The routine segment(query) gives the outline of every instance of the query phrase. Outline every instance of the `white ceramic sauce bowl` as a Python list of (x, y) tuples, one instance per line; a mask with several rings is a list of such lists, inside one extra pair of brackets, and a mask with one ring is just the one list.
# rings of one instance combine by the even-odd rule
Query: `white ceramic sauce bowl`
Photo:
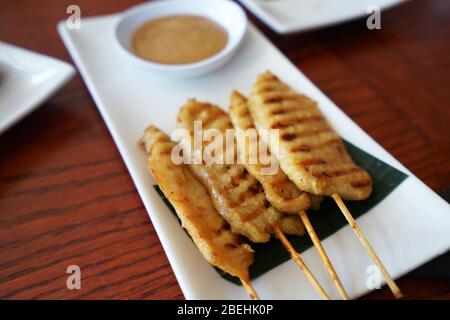
[[(129, 59), (140, 66), (160, 75), (181, 78), (185, 78), (199, 76), (218, 69), (230, 60), (238, 50), (244, 38), (247, 28), (247, 18), (244, 12), (239, 5), (228, 0), (166, 0), (147, 3), (135, 6), (124, 12), (115, 29), (115, 36), (118, 43), (122, 50)], [(131, 40), (134, 33), (141, 25), (151, 20), (172, 15), (194, 15), (206, 17), (219, 24), (228, 33), (228, 41), (224, 49), (212, 57), (194, 63), (174, 65), (157, 63), (146, 60), (139, 57), (133, 52), (131, 45)]]

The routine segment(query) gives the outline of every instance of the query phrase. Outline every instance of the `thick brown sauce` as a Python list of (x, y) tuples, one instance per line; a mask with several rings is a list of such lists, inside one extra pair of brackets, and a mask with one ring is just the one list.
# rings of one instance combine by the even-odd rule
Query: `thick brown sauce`
[(216, 23), (207, 18), (189, 15), (177, 15), (156, 19), (148, 22), (137, 29), (133, 36), (132, 41), (133, 52), (140, 57), (153, 62), (165, 64), (185, 64), (200, 61), (208, 58), (218, 53), (224, 49), (228, 40), (228, 35), (224, 29)]

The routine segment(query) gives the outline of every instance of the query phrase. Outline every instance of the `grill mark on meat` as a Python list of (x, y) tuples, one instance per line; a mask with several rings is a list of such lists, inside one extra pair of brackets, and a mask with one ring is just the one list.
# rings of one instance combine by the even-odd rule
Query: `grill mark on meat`
[(263, 103), (268, 103), (266, 104), (275, 103), (281, 103), (285, 101), (293, 101), (300, 100), (298, 95), (286, 94), (279, 93), (281, 94), (270, 97), (264, 97), (263, 99)]
[(317, 172), (319, 173), (315, 172), (317, 173), (312, 173), (313, 176), (317, 178), (330, 178), (333, 177), (326, 172)]
[(303, 144), (304, 145), (300, 145), (292, 148), (289, 150), (294, 153), (299, 152), (311, 152), (311, 148), (307, 145)]
[(297, 135), (292, 133), (293, 134), (289, 133), (286, 133), (288, 134), (283, 134), (281, 137), (282, 140), (287, 141), (291, 141), (297, 138)]
[(360, 181), (354, 181), (350, 183), (352, 187), (357, 188), (362, 188), (368, 186), (369, 186), (373, 183), (369, 180), (364, 180)]
[[(323, 129), (319, 129), (308, 131), (300, 132), (296, 132), (297, 138), (307, 138), (316, 136), (322, 133), (331, 132), (331, 128), (321, 128)], [(298, 151), (305, 151), (303, 147), (306, 147), (306, 149), (309, 149), (308, 146), (304, 145), (302, 145), (300, 149)], [(295, 147), (290, 150), (294, 152), (297, 151), (297, 148), (298, 147)]]
[(320, 158), (314, 158), (310, 159), (304, 160), (300, 162), (300, 165), (304, 166), (319, 165), (326, 165), (327, 163), (324, 159)]
[(315, 116), (303, 118), (299, 118), (291, 119), (284, 121), (278, 121), (273, 124), (272, 124), (271, 128), (274, 129), (282, 129), (302, 123), (324, 121), (324, 119), (322, 116), (318, 115), (319, 116)]
[(352, 173), (363, 171), (364, 170), (359, 167), (356, 167), (355, 165), (355, 167), (347, 169), (340, 169), (328, 172), (325, 171), (312, 173), (313, 176), (317, 178), (324, 178), (339, 177), (351, 174)]
[(310, 152), (316, 150), (322, 149), (330, 146), (336, 144), (340, 144), (340, 139), (338, 138), (333, 138), (329, 140), (320, 144), (312, 145), (303, 144), (298, 146), (293, 147), (289, 150), (292, 152)]
[(271, 92), (275, 90), (276, 89), (269, 85), (265, 85), (267, 86), (263, 86), (259, 88), (255, 91), (258, 94), (267, 93)]
[(272, 111), (271, 110), (271, 115), (276, 115), (285, 114), (292, 111), (297, 111), (294, 109), (290, 109), (278, 108), (280, 109), (276, 109)]
[(298, 108), (278, 108), (271, 111), (270, 114), (274, 116), (279, 115), (286, 115), (291, 113), (295, 113), (299, 111)]

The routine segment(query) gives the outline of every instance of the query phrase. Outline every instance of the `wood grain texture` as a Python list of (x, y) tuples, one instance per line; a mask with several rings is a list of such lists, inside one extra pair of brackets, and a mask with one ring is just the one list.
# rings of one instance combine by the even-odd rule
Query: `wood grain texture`
[[(184, 299), (148, 216), (113, 142), (82, 80), (78, 76), (39, 109), (0, 137), (0, 299), (109, 299)], [(433, 0), (414, 0), (382, 14), (382, 30), (370, 31), (365, 28), (365, 20), (359, 20), (332, 28), (291, 36), (277, 36), (250, 15), (259, 28), (314, 82), (354, 120), (383, 146), (436, 192), (450, 185), (450, 52), (449, 1)], [(0, 13), (0, 40), (66, 60), (71, 61), (56, 31), (56, 22), (67, 17), (66, 8), (72, 1), (16, 1), (2, 1)], [(450, 285), (448, 281), (428, 280), (406, 275), (397, 282), (408, 298), (450, 299)], [(83, 17), (116, 12), (139, 2), (126, 0), (104, 1), (78, 0)], [(82, 290), (66, 289), (66, 267), (72, 264), (80, 265), (82, 272)], [(391, 298), (389, 290), (384, 288), (367, 295), (366, 299)]]

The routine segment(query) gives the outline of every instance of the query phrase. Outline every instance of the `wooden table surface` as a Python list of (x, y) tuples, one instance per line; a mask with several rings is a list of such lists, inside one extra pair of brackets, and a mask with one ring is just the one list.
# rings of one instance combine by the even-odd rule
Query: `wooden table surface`
[[(28, 117), (0, 136), (0, 299), (69, 299), (76, 298), (99, 299), (180, 299), (184, 298), (157, 236), (121, 158), (93, 101), (79, 75)], [(291, 36), (276, 35), (250, 15), (259, 28), (315, 83), (355, 121), (385, 148), (436, 192), (450, 185), (450, 24), (450, 1), (434, 0), (414, 0), (382, 14), (382, 30), (368, 31), (364, 19), (327, 29)], [(2, 2), (0, 13), (0, 40), (21, 46), (71, 62), (70, 58), (56, 31), (56, 22), (67, 17), (66, 9), (73, 1), (54, 1), (8, 0)], [(408, 298), (450, 299), (450, 282), (421, 278), (410, 274), (399, 279), (398, 283)], [(102, 1), (77, 0), (83, 17), (118, 12), (139, 1), (120, 0)], [(66, 289), (66, 267), (73, 264), (80, 265), (82, 273), (82, 290)], [(383, 288), (368, 295), (366, 299), (391, 298), (389, 290)]]

